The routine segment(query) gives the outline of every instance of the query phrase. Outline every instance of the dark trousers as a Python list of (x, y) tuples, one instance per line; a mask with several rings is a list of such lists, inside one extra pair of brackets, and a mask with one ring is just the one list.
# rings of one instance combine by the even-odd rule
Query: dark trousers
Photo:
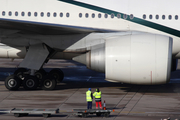
[(87, 109), (92, 109), (92, 102), (87, 102)]

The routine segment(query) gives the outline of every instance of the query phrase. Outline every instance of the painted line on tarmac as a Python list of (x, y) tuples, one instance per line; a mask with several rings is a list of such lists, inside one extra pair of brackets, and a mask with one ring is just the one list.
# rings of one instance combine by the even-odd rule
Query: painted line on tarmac
[(145, 112), (148, 113), (152, 113), (165, 114), (180, 114), (180, 112)]
[[(122, 113), (140, 113), (145, 114), (147, 112), (139, 111), (132, 111), (128, 110), (130, 111), (122, 111)], [(111, 113), (119, 113), (121, 111), (119, 110), (113, 110), (115, 111)]]
[(5, 98), (0, 101), (0, 104), (12, 94), (12, 92), (10, 92)]

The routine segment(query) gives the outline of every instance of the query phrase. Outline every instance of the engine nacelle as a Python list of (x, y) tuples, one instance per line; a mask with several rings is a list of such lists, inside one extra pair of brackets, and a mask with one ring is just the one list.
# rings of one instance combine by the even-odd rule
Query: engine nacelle
[(87, 65), (87, 67), (93, 70), (99, 71), (101, 72), (105, 72), (106, 76), (106, 80), (114, 82), (120, 82), (134, 84), (145, 84), (149, 85), (158, 84), (164, 84), (169, 82), (170, 78), (171, 65), (172, 53), (172, 38), (165, 36), (158, 35), (152, 34), (132, 34), (134, 35), (119, 36), (109, 38), (106, 40), (105, 47), (101, 47), (97, 49), (92, 49), (89, 53), (74, 58), (74, 60), (83, 63)]
[(24, 58), (26, 54), (26, 48), (24, 47), (16, 47), (16, 48), (4, 45), (5, 44), (1, 44), (0, 49), (0, 58)]
[(171, 64), (172, 54), (172, 38), (165, 36), (149, 34), (136, 34), (138, 35), (133, 35), (123, 36), (116, 38), (111, 38), (107, 40), (106, 45), (106, 64), (105, 62), (106, 68), (106, 79), (109, 80), (118, 81), (126, 83), (135, 84), (164, 84), (168, 82), (169, 82), (170, 78)]

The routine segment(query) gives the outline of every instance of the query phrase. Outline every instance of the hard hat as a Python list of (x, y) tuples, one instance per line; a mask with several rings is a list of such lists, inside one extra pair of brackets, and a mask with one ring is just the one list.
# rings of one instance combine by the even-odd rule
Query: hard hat
[(91, 88), (87, 89), (90, 90), (91, 90)]

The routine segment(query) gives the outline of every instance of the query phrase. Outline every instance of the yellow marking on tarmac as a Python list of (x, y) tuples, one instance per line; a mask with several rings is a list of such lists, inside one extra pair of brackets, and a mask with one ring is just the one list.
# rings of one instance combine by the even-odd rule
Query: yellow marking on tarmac
[(146, 112), (134, 111), (129, 113), (138, 113), (145, 114)]
[(137, 113), (135, 114), (139, 113), (144, 114), (147, 112), (135, 111), (131, 111), (133, 112), (127, 111), (123, 111), (120, 113)]
[(4, 87), (5, 89), (5, 86), (4, 85), (0, 85), (0, 87)]
[(121, 111), (116, 111), (115, 109), (114, 113), (119, 113)]

